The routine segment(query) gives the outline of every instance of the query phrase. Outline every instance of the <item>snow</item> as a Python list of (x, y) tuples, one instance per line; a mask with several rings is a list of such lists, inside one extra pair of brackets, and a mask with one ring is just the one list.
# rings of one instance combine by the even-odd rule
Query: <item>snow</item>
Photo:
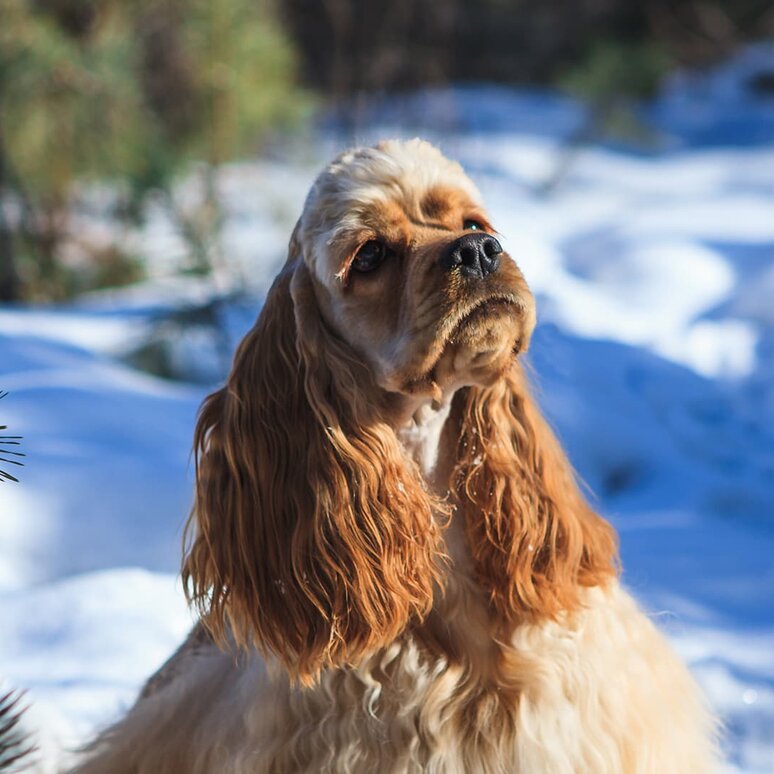
[(12, 684), (26, 686), (32, 705), (27, 725), (43, 735), (37, 741), (48, 756), (49, 771), (57, 771), (54, 761), (80, 745), (122, 706), (127, 707), (134, 700), (138, 687), (170, 654), (170, 648), (184, 638), (193, 620), (183, 601), (181, 589), (174, 575), (150, 572), (143, 569), (114, 567), (109, 570), (87, 573), (26, 589), (23, 593), (0, 593), (4, 617), (3, 639), (0, 643), (0, 662), (13, 668), (4, 670), (12, 679)]
[[(486, 87), (429, 92), (372, 106), (361, 140), (421, 132), (463, 163), (480, 186), (505, 246), (518, 261), (537, 298), (540, 322), (529, 357), (536, 393), (596, 504), (620, 532), (625, 582), (667, 632), (725, 723), (725, 746), (731, 771), (774, 772), (774, 266), (774, 144), (774, 101), (751, 90), (756, 75), (774, 69), (774, 47), (758, 46), (706, 74), (678, 74), (641, 113), (662, 136), (662, 149), (644, 152), (598, 145), (568, 151), (562, 143), (588, 120), (585, 109), (563, 96)], [(176, 578), (182, 529), (192, 498), (190, 443), (198, 404), (225, 367), (217, 339), (201, 321), (169, 329), (167, 315), (216, 298), (216, 289), (198, 280), (169, 279), (184, 250), (160, 204), (144, 226), (126, 236), (137, 252), (152, 256), (152, 280), (135, 288), (92, 294), (64, 307), (0, 307), (0, 387), (11, 394), (0, 403), (0, 420), (23, 437), (27, 460), (19, 484), (0, 484), (0, 601), (3, 611), (0, 678), (28, 690), (33, 709), (28, 724), (41, 732), (42, 757), (53, 772), (58, 751), (72, 748), (122, 713), (146, 678), (180, 643), (191, 622)], [(225, 251), (251, 295), (231, 299), (215, 308), (230, 350), (260, 309), (260, 299), (282, 263), (291, 230), (315, 171), (341, 146), (332, 117), (300, 156), (230, 165), (217, 180), (226, 202)], [(165, 343), (174, 372), (189, 375), (189, 382), (163, 380), (131, 367), (132, 353), (149, 340)], [(104, 207), (86, 193), (79, 226), (107, 240)], [(176, 193), (183, 204), (199, 195), (195, 178)], [(557, 185), (545, 187), (566, 161)]]

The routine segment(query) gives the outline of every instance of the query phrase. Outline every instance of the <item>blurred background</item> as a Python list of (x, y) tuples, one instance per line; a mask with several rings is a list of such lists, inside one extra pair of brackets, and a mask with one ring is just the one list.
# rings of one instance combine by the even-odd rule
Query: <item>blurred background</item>
[(530, 356), (537, 396), (568, 450), (596, 506), (620, 531), (626, 583), (666, 630), (724, 721), (729, 771), (774, 773), (774, 3), (768, 0), (369, 0), (0, 0), (0, 397), (0, 525), (0, 685), (29, 688), (30, 723), (39, 733), (41, 772), (128, 707), (142, 681), (182, 639), (191, 621), (176, 580), (182, 527), (191, 503), (190, 444), (198, 403), (227, 374), (234, 346), (256, 318), (315, 174), (347, 145), (422, 135), (462, 162), (485, 196), (495, 225), (538, 298), (539, 324)]

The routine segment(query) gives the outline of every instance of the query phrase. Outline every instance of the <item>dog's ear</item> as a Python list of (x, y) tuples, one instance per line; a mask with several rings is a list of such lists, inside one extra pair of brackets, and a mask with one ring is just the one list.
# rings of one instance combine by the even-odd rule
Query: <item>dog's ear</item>
[(499, 617), (508, 622), (520, 617), (553, 617), (562, 610), (572, 610), (578, 605), (581, 587), (599, 585), (616, 573), (617, 547), (613, 529), (589, 507), (579, 489), (570, 463), (532, 398), (521, 365), (515, 362), (504, 378), (487, 388), (471, 387), (455, 396), (454, 412), (460, 427), (457, 456), (452, 485), (465, 518), (466, 530), (479, 584), (485, 588)]
[(320, 317), (310, 273), (292, 247), (288, 263), (273, 287), (257, 322), (239, 346), (227, 385), (205, 400), (194, 437), (197, 462), (196, 501), (187, 530), (190, 545), (182, 571), (188, 595), (199, 607), (203, 620), (220, 642), (232, 639), (240, 645), (254, 644), (283, 662), (292, 677), (309, 683), (323, 666), (352, 663), (362, 655), (393, 640), (413, 617), (423, 617), (431, 606), (439, 544), (432, 503), (417, 469), (406, 458), (392, 429), (376, 416), (377, 399), (370, 371), (346, 345), (329, 333)]

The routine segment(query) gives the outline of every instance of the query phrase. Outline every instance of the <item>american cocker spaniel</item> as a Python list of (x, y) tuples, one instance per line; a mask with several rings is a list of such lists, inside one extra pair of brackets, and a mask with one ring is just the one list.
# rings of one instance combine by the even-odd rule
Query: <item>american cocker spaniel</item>
[(253, 774), (267, 772), (587, 773), (697, 774), (713, 770), (716, 759), (713, 723), (692, 680), (665, 640), (617, 581), (616, 534), (584, 501), (569, 462), (531, 397), (519, 356), (527, 348), (535, 321), (534, 300), (516, 263), (500, 246), (476, 188), (458, 166), (425, 141), (413, 140), (344, 152), (317, 177), (290, 241), (289, 254), (255, 325), (240, 344), (227, 385), (206, 399), (196, 429), (197, 485), (182, 575), (202, 619), (181, 648), (149, 682), (127, 716), (95, 741), (76, 771), (118, 774)]

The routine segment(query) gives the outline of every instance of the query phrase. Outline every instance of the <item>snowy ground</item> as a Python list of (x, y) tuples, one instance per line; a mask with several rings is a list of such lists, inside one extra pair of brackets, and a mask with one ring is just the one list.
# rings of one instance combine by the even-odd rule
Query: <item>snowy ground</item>
[[(430, 130), (403, 104), (402, 123), (413, 123), (466, 165), (482, 190), (507, 248), (520, 264), (538, 299), (540, 320), (531, 355), (538, 395), (601, 510), (620, 531), (626, 582), (671, 636), (726, 724), (726, 747), (732, 770), (774, 773), (774, 144), (774, 100), (749, 96), (744, 80), (770, 52), (760, 49), (699, 81), (678, 77), (644, 113), (663, 140), (659, 153), (627, 152), (599, 146), (578, 150), (560, 184), (549, 195), (540, 192), (566, 153), (562, 141), (584, 118), (579, 106), (554, 96), (482, 89), (421, 96), (435, 120)], [(0, 388), (11, 394), (0, 403), (0, 421), (24, 436), (28, 458), (19, 484), (0, 484), (0, 602), (4, 614), (0, 645), (0, 679), (29, 690), (35, 727), (46, 729), (43, 746), (74, 745), (123, 711), (141, 683), (183, 637), (191, 622), (176, 581), (181, 528), (191, 501), (189, 448), (195, 412), (206, 390), (201, 384), (164, 381), (126, 365), (127, 353), (164, 332), (158, 314), (207, 295), (208, 288), (159, 280), (129, 292), (94, 295), (64, 309), (0, 309)], [(227, 201), (226, 245), (259, 297), (284, 258), (283, 248), (314, 171), (337, 145), (326, 134), (300, 162), (254, 162), (229, 168), (220, 181)], [(218, 373), (223, 362), (207, 327), (192, 327), (174, 341), (175, 368), (203, 379)], [(160, 216), (133, 238), (168, 258), (181, 248)], [(225, 307), (231, 346), (261, 305), (245, 299)], [(363, 138), (397, 133), (387, 108)]]

